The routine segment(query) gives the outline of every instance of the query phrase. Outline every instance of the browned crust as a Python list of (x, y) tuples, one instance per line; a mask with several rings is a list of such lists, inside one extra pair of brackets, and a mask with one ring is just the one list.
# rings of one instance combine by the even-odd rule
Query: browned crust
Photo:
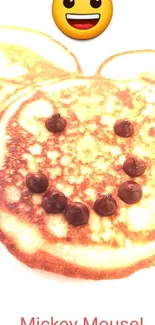
[[(118, 57), (127, 55), (132, 54), (138, 53), (140, 54), (144, 53), (148, 54), (149, 53), (154, 53), (155, 55), (155, 50), (151, 49), (141, 49), (143, 50), (138, 50), (126, 51), (114, 54), (103, 61), (101, 65), (99, 67), (97, 71), (96, 75), (100, 75), (100, 76), (102, 75), (101, 72), (104, 67), (105, 66), (111, 61)], [(103, 76), (104, 79), (109, 80), (109, 79), (112, 80), (109, 78), (105, 78), (107, 77)], [(124, 83), (126, 83), (130, 80), (123, 80)], [(116, 79), (111, 79), (114, 81), (119, 81)]]
[(83, 279), (90, 280), (111, 280), (125, 278), (142, 269), (146, 269), (155, 266), (155, 255), (148, 258), (144, 260), (138, 261), (134, 264), (130, 266), (123, 268), (114, 268), (113, 270), (107, 269), (103, 270), (99, 269), (98, 270), (91, 268), (82, 267), (75, 264), (68, 263), (62, 259), (54, 257), (53, 255), (50, 255), (40, 250), (36, 253), (31, 255), (25, 254), (19, 250), (10, 238), (8, 237), (0, 230), (0, 239), (10, 253), (21, 262), (30, 268), (50, 272), (67, 277)]

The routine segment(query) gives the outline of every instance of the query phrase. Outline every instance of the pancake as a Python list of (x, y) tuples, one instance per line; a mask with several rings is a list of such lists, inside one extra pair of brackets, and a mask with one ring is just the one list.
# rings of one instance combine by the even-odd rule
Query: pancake
[(152, 78), (155, 73), (155, 67), (154, 63), (155, 59), (155, 51), (153, 50), (135, 50), (137, 51), (132, 51), (120, 53), (114, 55), (105, 60), (101, 65), (98, 70), (98, 74), (105, 78), (106, 78), (119, 81), (130, 81), (138, 78), (144, 75), (148, 75)]
[(152, 85), (151, 93), (142, 80), (131, 83), (129, 89), (125, 83), (119, 84), (100, 78), (79, 78), (36, 87), (30, 93), (24, 94), (1, 114), (0, 131), (1, 136), (0, 159), (0, 239), (10, 253), (29, 267), (56, 273), (66, 276), (97, 280), (102, 279), (113, 279), (126, 277), (140, 269), (155, 265), (155, 184), (154, 180), (155, 170), (155, 113), (152, 99), (155, 93)]
[(72, 74), (81, 74), (81, 69), (75, 57), (62, 45), (48, 36), (40, 32), (34, 31), (30, 29), (13, 27), (0, 27), (0, 82), (1, 80), (0, 91), (1, 95), (0, 97), (1, 109), (6, 100), (10, 103), (10, 95), (15, 95), (14, 97), (18, 97), (18, 95), (16, 96), (16, 92), (21, 89), (41, 80), (45, 80), (50, 78), (54, 81), (71, 75)]

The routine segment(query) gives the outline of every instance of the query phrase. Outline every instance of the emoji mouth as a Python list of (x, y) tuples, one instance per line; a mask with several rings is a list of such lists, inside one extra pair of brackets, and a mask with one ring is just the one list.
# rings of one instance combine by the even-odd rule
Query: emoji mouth
[(90, 29), (95, 26), (98, 22), (100, 18), (100, 14), (67, 14), (66, 17), (68, 23), (74, 28), (81, 30), (85, 30)]

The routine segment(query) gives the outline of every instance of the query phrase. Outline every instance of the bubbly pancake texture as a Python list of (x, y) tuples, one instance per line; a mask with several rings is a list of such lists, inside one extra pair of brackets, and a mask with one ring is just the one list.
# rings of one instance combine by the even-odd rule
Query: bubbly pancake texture
[[(101, 78), (97, 79), (82, 78), (82, 79), (68, 80), (48, 85), (23, 96), (6, 110), (1, 117), (0, 130), (1, 134), (0, 163), (0, 208), (1, 212), (0, 225), (0, 238), (10, 252), (23, 262), (33, 268), (37, 268), (69, 276), (95, 279), (114, 278), (124, 277), (139, 269), (153, 265), (155, 252), (155, 200), (154, 192), (155, 156), (155, 115), (153, 102), (155, 95), (154, 88), (141, 80), (129, 83), (129, 89), (125, 83), (114, 84)], [(89, 212), (88, 220), (82, 225), (74, 225), (66, 218), (67, 213), (47, 213), (43, 205), (43, 198), (46, 193), (54, 189), (64, 194), (71, 206), (76, 202), (84, 204)], [(32, 193), (25, 182), (28, 174), (37, 172), (44, 173), (48, 181), (48, 186), (43, 193)], [(125, 182), (136, 182), (141, 189), (143, 195), (135, 202), (125, 202), (121, 197), (120, 193)], [(94, 203), (105, 195), (110, 195), (116, 204), (113, 214), (101, 216), (95, 208)], [(132, 177), (125, 172), (123, 166), (126, 160), (133, 157), (143, 162), (146, 168), (140, 176)], [(66, 128), (60, 133), (50, 132), (46, 126), (47, 119), (56, 114), (66, 120)], [(114, 130), (115, 122), (129, 120), (134, 130), (133, 135), (126, 137), (118, 136)]]

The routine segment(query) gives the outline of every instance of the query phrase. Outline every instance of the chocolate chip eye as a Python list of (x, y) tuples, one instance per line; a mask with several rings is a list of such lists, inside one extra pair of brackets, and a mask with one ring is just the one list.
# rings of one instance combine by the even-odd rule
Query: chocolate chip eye
[(59, 114), (55, 114), (49, 118), (45, 121), (45, 125), (48, 130), (49, 131), (55, 133), (59, 133), (63, 131), (64, 131), (65, 128), (67, 123), (65, 119)]
[(75, 1), (73, 0), (64, 0), (63, 3), (63, 5), (67, 8), (71, 8), (75, 5)]
[(128, 120), (124, 119), (125, 120), (119, 120), (115, 123), (114, 128), (115, 133), (119, 136), (122, 137), (126, 138), (131, 137), (134, 133), (134, 127), (132, 123)]
[(99, 8), (102, 4), (102, 1), (100, 0), (91, 0), (90, 3), (91, 7), (95, 8)]

